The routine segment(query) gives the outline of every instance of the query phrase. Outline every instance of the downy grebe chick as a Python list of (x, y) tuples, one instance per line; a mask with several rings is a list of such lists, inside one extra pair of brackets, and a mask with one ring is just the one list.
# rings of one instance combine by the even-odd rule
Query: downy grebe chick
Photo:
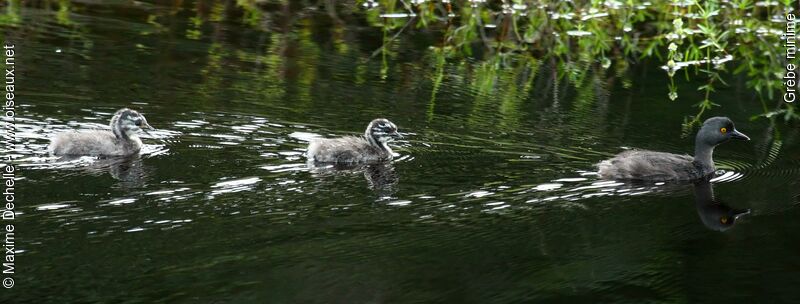
[(598, 165), (600, 177), (607, 179), (653, 181), (685, 181), (699, 179), (715, 172), (715, 168), (712, 157), (713, 151), (716, 146), (731, 139), (750, 140), (747, 136), (736, 130), (732, 121), (726, 117), (713, 117), (706, 120), (696, 136), (694, 157), (669, 153), (640, 150), (631, 150), (623, 152), (610, 159), (602, 161)]
[(125, 156), (138, 153), (142, 147), (142, 143), (137, 134), (140, 130), (147, 129), (153, 129), (147, 122), (144, 116), (136, 111), (124, 108), (117, 111), (112, 118), (110, 122), (111, 130), (97, 130), (78, 132), (69, 132), (60, 134), (52, 139), (48, 149), (53, 155), (62, 156)]
[(349, 136), (331, 139), (318, 139), (314, 140), (309, 144), (306, 156), (311, 161), (322, 163), (375, 163), (393, 159), (393, 152), (388, 145), (389, 142), (397, 138), (403, 138), (398, 132), (395, 124), (386, 119), (380, 118), (370, 122), (363, 136), (359, 137), (353, 136)]

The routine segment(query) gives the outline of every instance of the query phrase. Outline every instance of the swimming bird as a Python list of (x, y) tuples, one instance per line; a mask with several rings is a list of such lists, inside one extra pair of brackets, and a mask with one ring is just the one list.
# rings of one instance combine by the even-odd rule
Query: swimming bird
[(750, 140), (746, 135), (736, 130), (733, 121), (726, 117), (713, 117), (706, 120), (697, 134), (695, 140), (695, 152), (694, 156), (667, 153), (642, 150), (630, 150), (620, 153), (611, 159), (605, 160), (597, 164), (600, 177), (606, 179), (651, 181), (682, 181), (695, 180), (709, 175), (715, 172), (715, 168), (712, 157), (713, 151), (716, 146), (731, 139), (744, 140)]
[(327, 139), (320, 139), (312, 140), (308, 147), (306, 155), (309, 161), (320, 163), (351, 164), (360, 163), (376, 163), (393, 159), (393, 152), (388, 145), (389, 142), (402, 137), (398, 132), (395, 124), (384, 118), (379, 118), (371, 121), (367, 127), (363, 136), (348, 136), (339, 138)]
[(69, 132), (60, 134), (53, 138), (48, 148), (51, 154), (59, 156), (126, 156), (138, 153), (142, 146), (142, 140), (137, 136), (138, 132), (147, 129), (153, 129), (147, 122), (144, 116), (136, 111), (126, 108), (117, 111), (111, 119), (110, 124), (111, 130), (97, 130), (78, 132)]

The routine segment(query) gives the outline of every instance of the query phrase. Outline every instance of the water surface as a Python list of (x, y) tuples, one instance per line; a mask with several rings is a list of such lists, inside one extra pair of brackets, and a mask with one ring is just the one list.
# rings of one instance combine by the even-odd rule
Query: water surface
[[(17, 287), (0, 294), (3, 303), (86, 302), (126, 303), (181, 302), (268, 303), (441, 302), (723, 302), (746, 299), (785, 302), (797, 299), (800, 250), (797, 240), (800, 164), (799, 129), (775, 121), (749, 119), (762, 105), (740, 77), (730, 77), (730, 86), (716, 92), (721, 106), (706, 115), (729, 115), (753, 141), (725, 143), (714, 154), (720, 174), (708, 188), (657, 183), (629, 184), (597, 179), (594, 164), (624, 149), (634, 147), (689, 154), (694, 140), (681, 136), (681, 121), (701, 94), (688, 84), (677, 101), (668, 101), (665, 72), (647, 61), (633, 67), (623, 82), (610, 70), (596, 69), (580, 90), (556, 80), (548, 72), (510, 77), (503, 71), (483, 86), (478, 62), (447, 63), (440, 85), (425, 48), (399, 50), (387, 59), (388, 73), (382, 73), (384, 59), (369, 56), (382, 44), (378, 30), (352, 25), (342, 34), (325, 16), (305, 16), (306, 26), (264, 32), (233, 22), (193, 19), (215, 9), (241, 15), (235, 7), (206, 7), (203, 2), (178, 5), (127, 2), (102, 5), (83, 2), (65, 18), (55, 10), (39, 7), (22, 7), (19, 25), (4, 28), (5, 39), (15, 41), (19, 50), (18, 141), (19, 193)], [(140, 110), (157, 130), (142, 138), (147, 145), (141, 155), (128, 159), (54, 159), (45, 152), (49, 137), (61, 131), (104, 128), (114, 111), (124, 106)], [(302, 155), (309, 139), (361, 133), (374, 117), (390, 118), (406, 138), (392, 144), (398, 156), (392, 163), (343, 171), (308, 167)], [(714, 223), (716, 212), (751, 210), (739, 218)], [(695, 192), (713, 190), (715, 201), (697, 200)]]

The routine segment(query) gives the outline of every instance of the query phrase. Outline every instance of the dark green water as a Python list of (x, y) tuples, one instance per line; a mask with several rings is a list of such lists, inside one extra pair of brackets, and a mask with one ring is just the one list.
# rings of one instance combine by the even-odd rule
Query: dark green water
[[(714, 154), (721, 175), (706, 189), (690, 185), (628, 184), (598, 180), (592, 165), (628, 147), (690, 154), (694, 140), (681, 137), (681, 123), (699, 97), (695, 84), (685, 86), (678, 101), (667, 101), (666, 74), (655, 65), (640, 63), (619, 79), (612, 70), (597, 69), (581, 89), (555, 81), (544, 66), (538, 74), (522, 75), (503, 70), (486, 80), (476, 63), (447, 63), (441, 83), (433, 94), (436, 75), (425, 47), (393, 50), (382, 78), (382, 56), (365, 61), (381, 44), (380, 30), (354, 25), (343, 31), (320, 16), (302, 16), (304, 26), (258, 31), (239, 23), (210, 21), (192, 26), (198, 12), (243, 14), (231, 6), (189, 3), (176, 6), (128, 2), (107, 5), (79, 4), (66, 21), (54, 10), (41, 7), (21, 8), (18, 25), (4, 28), (4, 40), (15, 42), (18, 50), (18, 145), (19, 169), (16, 288), (0, 291), (1, 303), (143, 303), (168, 302), (226, 303), (587, 302), (674, 303), (797, 302), (800, 279), (800, 198), (800, 129), (777, 122), (748, 120), (753, 113), (761, 113), (761, 103), (738, 77), (714, 94), (721, 105), (706, 116), (729, 115), (753, 141), (725, 143)], [(128, 160), (79, 159), (70, 163), (49, 158), (44, 150), (51, 135), (66, 130), (102, 127), (121, 106), (141, 110), (157, 131), (143, 137), (147, 146), (140, 157)], [(302, 155), (309, 138), (361, 133), (369, 120), (385, 116), (397, 124), (406, 138), (393, 144), (399, 156), (391, 164), (351, 171), (309, 170)], [(750, 208), (750, 214), (722, 224), (714, 212)], [(698, 199), (694, 192), (707, 193), (713, 188), (717, 202)], [(410, 36), (411, 44), (428, 38)], [(157, 26), (146, 21), (155, 14)]]

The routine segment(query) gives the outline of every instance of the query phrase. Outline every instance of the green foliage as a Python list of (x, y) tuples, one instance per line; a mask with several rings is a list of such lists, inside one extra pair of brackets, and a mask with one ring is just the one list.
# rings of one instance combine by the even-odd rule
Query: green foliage
[[(757, 5), (751, 0), (715, 1), (684, 0), (680, 1), (525, 1), (373, 1), (374, 6), (367, 9), (368, 14), (405, 12), (410, 17), (401, 20), (416, 24), (416, 28), (439, 30), (443, 36), (442, 43), (433, 46), (432, 51), (442, 53), (446, 48), (450, 60), (474, 58), (477, 50), (481, 48), (481, 59), (491, 66), (487, 71), (496, 73), (518, 67), (506, 64), (525, 60), (500, 60), (496, 59), (513, 57), (555, 60), (558, 75), (577, 88), (594, 66), (625, 68), (637, 60), (653, 58), (662, 62), (668, 81), (668, 99), (673, 100), (679, 98), (676, 72), (682, 70), (687, 82), (703, 82), (698, 87), (705, 97), (696, 105), (698, 112), (687, 118), (685, 127), (689, 128), (701, 121), (704, 112), (722, 103), (712, 101), (718, 86), (726, 86), (724, 79), (730, 72), (746, 76), (748, 85), (765, 101), (773, 100), (782, 87), (781, 77), (785, 62), (780, 36), (785, 24), (773, 20), (788, 13), (795, 1), (761, 2)], [(784, 115), (786, 120), (799, 118), (791, 105), (775, 99), (777, 108), (761, 116)], [(394, 22), (372, 22), (373, 26), (392, 30), (397, 18), (384, 18)], [(475, 82), (477, 91), (484, 91), (492, 82), (484, 78)]]
[[(431, 37), (424, 46), (417, 44), (412, 48), (427, 50), (432, 88), (431, 109), (435, 103), (437, 90), (449, 73), (444, 70), (451, 65), (474, 64), (475, 68), (468, 83), (473, 91), (488, 97), (499, 85), (509, 92), (526, 92), (526, 88), (511, 88), (515, 85), (523, 85), (537, 73), (554, 70), (554, 81), (570, 85), (577, 91), (598, 73), (615, 75), (625, 88), (631, 86), (629, 67), (643, 60), (661, 63), (668, 91), (665, 100), (678, 100), (680, 87), (695, 86), (702, 93), (693, 115), (687, 115), (685, 127), (690, 128), (700, 122), (708, 109), (726, 105), (726, 101), (715, 99), (715, 91), (726, 86), (725, 80), (740, 76), (764, 104), (762, 113), (752, 115), (755, 119), (781, 117), (785, 120), (799, 120), (798, 111), (779, 97), (784, 85), (781, 79), (787, 63), (781, 38), (786, 23), (778, 22), (798, 2), (794, 0), (767, 1), (741, 0), (720, 1), (676, 0), (608, 0), (554, 1), (512, 0), (360, 0), (352, 2), (297, 0), (211, 0), (190, 8), (189, 22), (180, 27), (186, 39), (199, 40), (206, 39), (209, 23), (237, 23), (282, 37), (281, 44), (290, 45), (289, 40), (305, 44), (316, 27), (328, 27), (335, 50), (340, 53), (357, 51), (353, 41), (366, 25), (381, 36), (381, 46), (357, 55), (365, 62), (359, 69), (363, 75), (367, 61), (380, 59), (380, 77), (392, 77), (391, 62), (401, 56), (410, 40), (405, 37), (421, 34)], [(52, 10), (57, 24), (74, 28), (79, 35), (81, 24), (70, 18), (79, 4), (63, 0), (45, 1)], [(141, 31), (143, 35), (159, 35), (170, 32), (172, 26), (164, 22), (166, 16), (154, 11), (145, 21), (148, 27)], [(0, 25), (17, 26), (20, 22), (19, 0), (10, 0), (0, 15)], [(325, 12), (331, 23), (321, 25), (304, 17)], [(304, 74), (304, 81), (313, 81), (314, 73)], [(513, 75), (526, 75), (524, 80), (503, 77)], [(179, 9), (183, 2), (175, 1), (173, 8)]]

